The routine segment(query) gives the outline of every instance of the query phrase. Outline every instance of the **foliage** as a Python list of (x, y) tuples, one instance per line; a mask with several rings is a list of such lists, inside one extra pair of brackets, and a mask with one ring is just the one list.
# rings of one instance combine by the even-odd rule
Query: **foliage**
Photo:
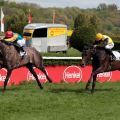
[(106, 5), (105, 3), (100, 3), (102, 4), (98, 4), (100, 5), (96, 8), (101, 11), (108, 10), (113, 11), (118, 9), (117, 5), (115, 4)]
[[(28, 16), (29, 10), (30, 8), (33, 24), (34, 22), (45, 23), (52, 23), (52, 19), (53, 11), (55, 11), (55, 15), (56, 15), (55, 19), (55, 23), (60, 23), (65, 24), (71, 29), (77, 28), (77, 27), (87, 23), (87, 24), (91, 23), (90, 24), (94, 25), (95, 29), (99, 32), (101, 32), (105, 34), (112, 35), (120, 34), (120, 28), (119, 30), (120, 24), (120, 11), (117, 6), (118, 5), (113, 4), (107, 5), (104, 3), (100, 4), (97, 8), (91, 9), (81, 9), (77, 7), (56, 8), (55, 7), (47, 8), (42, 8), (42, 7), (35, 4), (21, 3), (18, 4), (13, 2), (14, 3), (4, 2), (4, 6), (3, 3), (0, 3), (0, 7), (1, 5), (3, 7), (3, 11), (5, 15), (5, 31), (12, 26), (19, 23), (19, 22), (22, 24), (28, 21)], [(20, 29), (20, 31), (22, 35), (22, 31)]]
[(83, 25), (87, 24), (87, 16), (85, 14), (81, 13), (76, 17), (76, 18), (74, 22), (74, 29), (78, 29), (78, 27)]
[(57, 65), (61, 66), (65, 66), (76, 65), (80, 65), (80, 61), (82, 61), (77, 59), (72, 60), (68, 59), (69, 60), (63, 60), (57, 59), (59, 60), (44, 60), (44, 65), (47, 66), (57, 66)]
[(82, 51), (84, 45), (87, 44), (92, 44), (95, 38), (95, 34), (96, 32), (94, 26), (88, 25), (90, 26), (85, 26), (79, 27), (76, 31), (75, 29), (70, 39), (70, 46), (80, 51)]
[(114, 46), (113, 50), (120, 50), (120, 41), (114, 41), (115, 46)]
[(16, 24), (12, 24), (10, 27), (12, 30), (13, 31), (17, 33), (21, 33), (22, 36), (24, 26), (28, 23), (24, 22), (16, 22)]

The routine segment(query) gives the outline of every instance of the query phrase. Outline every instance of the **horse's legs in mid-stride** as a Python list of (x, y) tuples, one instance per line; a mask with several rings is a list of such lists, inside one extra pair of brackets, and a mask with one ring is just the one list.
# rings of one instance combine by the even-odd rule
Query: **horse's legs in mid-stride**
[(40, 67), (37, 69), (39, 69), (45, 74), (47, 79), (49, 82), (50, 83), (52, 83), (52, 81), (48, 75), (44, 67)]
[(40, 82), (36, 73), (33, 68), (32, 64), (27, 64), (26, 66), (33, 75), (35, 78), (37, 82), (39, 87), (42, 89), (43, 89), (43, 88)]
[(4, 82), (4, 86), (3, 91), (7, 90), (6, 89), (7, 84), (9, 79), (12, 72), (12, 70), (9, 71), (8, 69), (7, 73), (6, 78)]

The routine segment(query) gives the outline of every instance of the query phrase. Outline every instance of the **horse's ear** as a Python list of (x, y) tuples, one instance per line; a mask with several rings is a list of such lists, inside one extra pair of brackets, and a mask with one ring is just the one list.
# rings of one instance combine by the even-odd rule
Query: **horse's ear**
[(92, 45), (90, 45), (90, 49), (93, 49), (95, 47)]
[(89, 46), (88, 44), (84, 44), (83, 49), (86, 50), (90, 47)]

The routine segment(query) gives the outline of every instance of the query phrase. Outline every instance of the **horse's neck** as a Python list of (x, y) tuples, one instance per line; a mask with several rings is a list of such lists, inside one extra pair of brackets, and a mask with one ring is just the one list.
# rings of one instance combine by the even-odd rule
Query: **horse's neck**
[(7, 47), (9, 46), (4, 43), (0, 41), (0, 50), (4, 53), (7, 49)]
[(109, 57), (105, 50), (101, 49), (102, 50), (96, 49), (96, 51), (93, 55), (93, 59), (94, 58), (98, 60), (103, 60), (108, 58)]
[(5, 56), (11, 52), (13, 46), (9, 45), (8, 45), (5, 43), (0, 41), (0, 50), (2, 55)]

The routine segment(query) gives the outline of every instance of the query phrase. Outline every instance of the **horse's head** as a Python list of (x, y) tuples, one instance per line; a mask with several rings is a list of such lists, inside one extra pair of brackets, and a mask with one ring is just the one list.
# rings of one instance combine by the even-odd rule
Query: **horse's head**
[(91, 59), (92, 55), (93, 55), (94, 49), (93, 45), (88, 46), (90, 45), (85, 45), (83, 49), (82, 54), (81, 67), (85, 67)]

